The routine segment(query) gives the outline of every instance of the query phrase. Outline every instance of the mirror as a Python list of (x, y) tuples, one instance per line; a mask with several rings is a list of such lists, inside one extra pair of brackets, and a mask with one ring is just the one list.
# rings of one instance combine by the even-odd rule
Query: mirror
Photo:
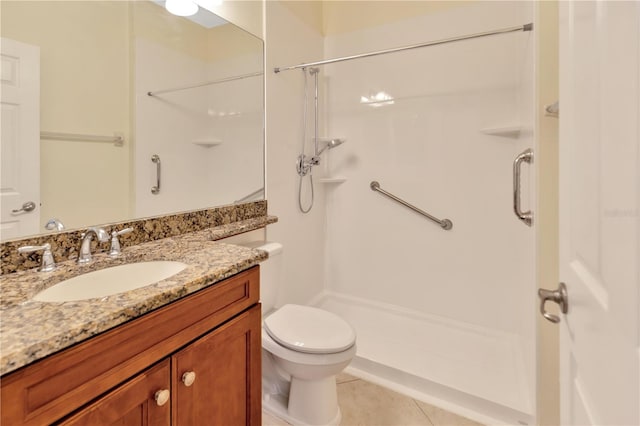
[[(2, 177), (0, 194), (2, 207), (2, 240), (49, 232), (44, 225), (54, 217), (69, 229), (263, 199), (264, 189), (264, 156), (263, 41), (202, 8), (192, 17), (176, 17), (165, 10), (163, 1), (40, 1), (4, 0), (0, 3), (2, 47)], [(30, 211), (20, 210), (30, 200), (38, 207)]]

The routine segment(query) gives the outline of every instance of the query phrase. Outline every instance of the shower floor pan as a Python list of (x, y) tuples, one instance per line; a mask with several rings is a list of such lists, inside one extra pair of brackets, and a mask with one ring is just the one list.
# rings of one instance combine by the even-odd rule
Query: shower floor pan
[(356, 329), (358, 350), (356, 357), (349, 368), (352, 374), (388, 387), (412, 397), (487, 423), (522, 424), (533, 424), (532, 394), (533, 366), (526, 368), (524, 340), (510, 334), (437, 317), (428, 316), (396, 307), (333, 293), (325, 293), (314, 305), (343, 316)]

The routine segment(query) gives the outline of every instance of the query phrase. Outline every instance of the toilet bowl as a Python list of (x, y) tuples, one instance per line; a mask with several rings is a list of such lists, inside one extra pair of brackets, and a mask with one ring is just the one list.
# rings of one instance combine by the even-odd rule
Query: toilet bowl
[[(332, 313), (312, 307), (288, 304), (275, 311), (263, 321), (262, 347), (283, 379), (289, 381), (289, 388), (286, 400), (286, 413), (284, 409), (283, 399), (274, 398), (270, 395), (263, 399), (266, 408), (293, 424), (320, 425), (338, 425), (341, 418), (337, 397), (335, 376), (347, 366), (355, 355), (356, 351), (354, 330), (348, 323)], [(282, 388), (276, 388), (276, 393), (282, 393)]]
[(261, 242), (248, 245), (269, 252), (269, 259), (261, 264), (261, 299), (263, 311), (262, 339), (263, 407), (266, 411), (294, 425), (338, 425), (342, 419), (338, 404), (335, 376), (345, 368), (356, 354), (356, 337), (354, 329), (345, 321), (335, 314), (313, 307), (290, 304), (274, 309), (278, 299), (276, 290), (282, 281), (279, 256), (282, 250), (282, 244)]

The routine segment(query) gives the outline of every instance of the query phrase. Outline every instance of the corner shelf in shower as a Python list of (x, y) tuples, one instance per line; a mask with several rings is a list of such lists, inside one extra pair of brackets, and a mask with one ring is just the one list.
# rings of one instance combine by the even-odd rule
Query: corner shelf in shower
[(213, 138), (211, 139), (201, 139), (193, 140), (192, 143), (203, 147), (209, 147), (216, 146), (222, 144), (222, 140)]
[(505, 137), (513, 138), (515, 139), (519, 137), (522, 129), (522, 126), (518, 124), (514, 124), (510, 125), (501, 126), (493, 127), (489, 127), (481, 129), (480, 132), (489, 135)]
[(320, 178), (318, 181), (323, 184), (339, 184), (345, 182), (347, 179), (344, 177), (327, 177), (323, 178)]

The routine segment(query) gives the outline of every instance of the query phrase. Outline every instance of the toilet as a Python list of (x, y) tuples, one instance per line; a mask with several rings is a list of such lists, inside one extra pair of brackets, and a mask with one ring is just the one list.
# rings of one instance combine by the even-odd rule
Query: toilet
[(263, 387), (262, 392), (263, 408), (268, 412), (294, 425), (338, 425), (342, 417), (338, 403), (335, 377), (350, 363), (356, 352), (356, 335), (354, 329), (344, 320), (333, 313), (312, 307), (290, 304), (278, 308), (278, 292), (282, 277), (282, 244), (270, 242), (256, 242), (243, 245), (269, 252), (269, 259), (261, 264), (260, 286), (263, 317), (262, 334)]

